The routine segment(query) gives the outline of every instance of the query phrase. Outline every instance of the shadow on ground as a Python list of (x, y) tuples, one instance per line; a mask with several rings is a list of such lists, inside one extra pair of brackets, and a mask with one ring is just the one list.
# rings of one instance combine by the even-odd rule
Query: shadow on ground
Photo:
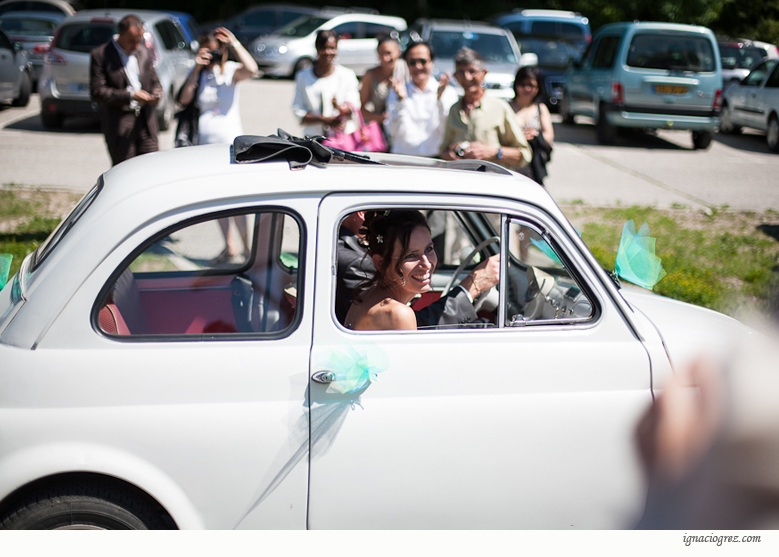
[[(625, 147), (655, 150), (692, 150), (691, 148), (682, 146), (657, 136), (653, 131), (649, 130), (626, 128), (619, 128), (613, 147)], [(591, 119), (583, 117), (576, 117), (576, 124), (554, 123), (555, 142), (571, 143), (571, 144), (596, 146), (601, 144), (597, 141), (594, 123)]]
[(57, 133), (65, 134), (76, 133), (101, 133), (100, 122), (96, 117), (87, 115), (85, 116), (76, 116), (65, 118), (62, 127), (54, 129), (44, 127), (41, 121), (40, 115), (37, 114), (20, 120), (6, 126), (5, 129), (25, 131)]

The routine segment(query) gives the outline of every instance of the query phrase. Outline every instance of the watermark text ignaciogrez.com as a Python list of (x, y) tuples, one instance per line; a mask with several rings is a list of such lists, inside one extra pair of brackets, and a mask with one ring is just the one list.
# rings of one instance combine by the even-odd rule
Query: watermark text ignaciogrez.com
[(693, 543), (716, 543), (717, 546), (721, 546), (724, 543), (760, 543), (762, 538), (758, 535), (730, 536), (710, 534), (708, 535), (689, 535), (685, 533), (683, 539), (685, 546), (689, 546)]

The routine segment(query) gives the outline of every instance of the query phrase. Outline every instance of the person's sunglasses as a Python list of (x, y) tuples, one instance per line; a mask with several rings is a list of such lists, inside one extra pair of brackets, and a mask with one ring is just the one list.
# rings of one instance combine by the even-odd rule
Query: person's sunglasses
[(408, 63), (408, 65), (413, 67), (416, 66), (424, 66), (431, 62), (431, 60), (423, 59), (409, 59), (407, 63)]

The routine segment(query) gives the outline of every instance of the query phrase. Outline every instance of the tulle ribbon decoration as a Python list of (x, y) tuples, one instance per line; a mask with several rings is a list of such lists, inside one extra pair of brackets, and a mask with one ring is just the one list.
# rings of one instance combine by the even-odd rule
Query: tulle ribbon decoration
[(389, 359), (384, 351), (373, 345), (347, 345), (318, 353), (314, 360), (317, 368), (333, 372), (335, 379), (329, 383), (326, 393), (351, 394), (363, 389), (373, 382), (378, 380), (377, 374), (389, 368)]
[(616, 259), (616, 274), (623, 279), (640, 286), (651, 290), (666, 274), (662, 267), (660, 258), (655, 255), (655, 249), (656, 239), (651, 237), (648, 224), (644, 223), (636, 233), (634, 221), (631, 219), (624, 224)]
[(11, 264), (13, 257), (11, 254), (0, 254), (0, 290), (2, 290), (7, 282)]

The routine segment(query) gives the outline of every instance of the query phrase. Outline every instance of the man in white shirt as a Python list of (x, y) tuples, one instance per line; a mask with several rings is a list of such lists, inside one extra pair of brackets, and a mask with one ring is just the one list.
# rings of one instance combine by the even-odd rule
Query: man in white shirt
[(403, 55), (412, 81), (405, 83), (393, 81), (387, 100), (387, 115), (384, 125), (390, 140), (392, 153), (426, 156), (438, 156), (449, 108), (458, 100), (457, 94), (448, 86), (449, 80), (448, 74), (443, 76), (440, 82), (430, 75), (433, 65), (434, 49), (427, 42), (411, 42)]

